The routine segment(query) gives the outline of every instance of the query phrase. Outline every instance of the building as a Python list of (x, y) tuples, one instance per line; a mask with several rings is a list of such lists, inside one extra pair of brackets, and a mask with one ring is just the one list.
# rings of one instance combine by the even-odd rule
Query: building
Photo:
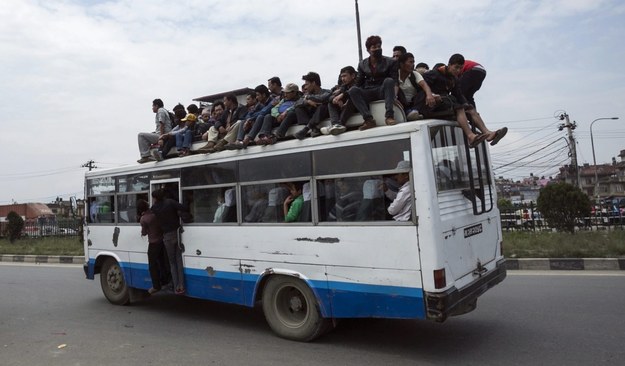
[[(621, 150), (618, 156), (619, 160), (612, 158), (612, 164), (607, 164), (593, 165), (585, 164), (579, 167), (579, 171), (581, 188), (589, 197), (595, 197), (595, 187), (597, 187), (599, 199), (603, 200), (608, 198), (625, 196), (625, 150)], [(575, 169), (568, 165), (560, 167), (560, 172), (557, 179), (573, 185), (577, 185), (577, 181)]]

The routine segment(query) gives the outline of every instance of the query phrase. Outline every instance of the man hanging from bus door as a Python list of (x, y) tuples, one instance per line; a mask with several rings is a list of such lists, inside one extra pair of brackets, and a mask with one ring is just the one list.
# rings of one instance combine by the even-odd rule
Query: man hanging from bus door
[(178, 201), (165, 197), (166, 192), (162, 189), (157, 189), (152, 192), (153, 204), (151, 210), (155, 214), (163, 233), (163, 242), (168, 255), (170, 267), (174, 288), (176, 294), (185, 294), (184, 269), (182, 259), (182, 252), (178, 238), (178, 230), (180, 227), (180, 217), (179, 212), (188, 212), (188, 208), (179, 203)]
[[(388, 198), (393, 200), (387, 210), (390, 215), (392, 215), (395, 221), (409, 221), (411, 216), (411, 207), (412, 202), (409, 172), (402, 172), (395, 174), (394, 178), (400, 186), (399, 191), (396, 193), (391, 190), (384, 187), (385, 193)], [(397, 165), (396, 170), (410, 170), (410, 162), (402, 160)]]
[(168, 283), (170, 275), (167, 257), (163, 243), (163, 234), (161, 229), (154, 214), (150, 209), (147, 201), (142, 199), (137, 201), (137, 212), (140, 217), (141, 233), (142, 236), (148, 235), (148, 263), (149, 271), (152, 283), (152, 287), (148, 291), (149, 294), (153, 294), (161, 290), (162, 286)]

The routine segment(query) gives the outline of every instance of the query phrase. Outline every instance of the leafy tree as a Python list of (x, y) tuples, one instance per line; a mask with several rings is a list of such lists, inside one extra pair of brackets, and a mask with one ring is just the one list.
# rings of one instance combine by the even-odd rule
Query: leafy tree
[(511, 201), (511, 200), (504, 198), (499, 198), (497, 202), (497, 205), (500, 210), (512, 210), (514, 207)]
[(551, 184), (541, 189), (537, 202), (537, 207), (547, 221), (558, 230), (574, 233), (574, 230), (577, 218), (581, 218), (590, 215), (591, 203), (587, 195), (578, 188), (570, 184), (562, 182), (563, 183)]
[(9, 241), (12, 243), (19, 238), (24, 227), (24, 221), (22, 217), (15, 212), (12, 211), (8, 213), (7, 218), (8, 223), (7, 228), (8, 235), (9, 237)]

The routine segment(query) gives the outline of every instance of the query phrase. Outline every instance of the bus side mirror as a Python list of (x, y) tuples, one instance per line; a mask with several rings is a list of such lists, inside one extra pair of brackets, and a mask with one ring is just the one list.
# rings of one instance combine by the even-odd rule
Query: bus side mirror
[(77, 201), (75, 196), (71, 196), (73, 197), (70, 197), (70, 210), (73, 217), (76, 217), (77, 213)]

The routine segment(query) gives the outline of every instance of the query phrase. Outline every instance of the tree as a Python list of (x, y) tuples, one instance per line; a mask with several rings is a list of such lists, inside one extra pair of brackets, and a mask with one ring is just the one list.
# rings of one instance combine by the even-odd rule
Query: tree
[(541, 189), (537, 202), (537, 207), (547, 221), (558, 230), (574, 233), (574, 230), (577, 218), (582, 218), (590, 215), (591, 203), (587, 195), (578, 188), (570, 184), (562, 182), (562, 183), (551, 184)]
[(511, 201), (511, 200), (504, 198), (499, 198), (497, 202), (497, 205), (500, 210), (511, 210), (515, 207), (514, 206)]
[(19, 238), (24, 227), (24, 221), (22, 217), (15, 212), (12, 211), (8, 213), (7, 218), (8, 223), (7, 228), (8, 235), (9, 237), (9, 241), (12, 243)]

